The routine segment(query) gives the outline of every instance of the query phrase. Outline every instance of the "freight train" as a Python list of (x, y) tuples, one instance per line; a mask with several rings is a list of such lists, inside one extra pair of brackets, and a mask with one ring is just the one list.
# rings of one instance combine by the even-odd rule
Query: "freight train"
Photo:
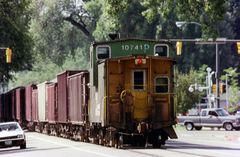
[(80, 141), (90, 142), (102, 145), (121, 148), (127, 145), (161, 147), (168, 138), (178, 138), (173, 128), (176, 123), (175, 109), (174, 104), (174, 69), (175, 61), (169, 57), (170, 49), (170, 45), (168, 42), (143, 39), (118, 39), (110, 41), (92, 43), (90, 50), (90, 68), (87, 70), (67, 70), (57, 75), (55, 79), (38, 84), (31, 84), (27, 86), (18, 87), (0, 95), (0, 121), (17, 121), (29, 129), (48, 134)]

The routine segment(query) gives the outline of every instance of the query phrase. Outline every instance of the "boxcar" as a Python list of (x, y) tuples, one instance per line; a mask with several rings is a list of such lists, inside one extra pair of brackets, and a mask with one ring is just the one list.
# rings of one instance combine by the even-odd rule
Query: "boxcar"
[(57, 75), (58, 88), (57, 92), (58, 98), (57, 96), (58, 102), (57, 113), (58, 121), (58, 125), (57, 127), (59, 131), (60, 136), (63, 137), (69, 137), (70, 135), (69, 131), (70, 131), (69, 121), (68, 108), (69, 104), (68, 93), (68, 77), (77, 73), (82, 72), (80, 71), (75, 71), (67, 70), (69, 71), (64, 71), (64, 72)]
[(25, 87), (20, 87), (16, 88), (16, 121), (18, 121), (21, 126), (25, 126), (25, 118), (26, 120), (25, 112), (26, 108), (25, 103)]
[(68, 109), (69, 121), (71, 122), (71, 126), (72, 138), (76, 140), (80, 140), (82, 141), (87, 138), (86, 137), (83, 131), (85, 125), (88, 120), (88, 97), (89, 89), (87, 85), (89, 82), (89, 72), (85, 71), (78, 73), (68, 77), (68, 99), (69, 97)]
[(46, 81), (37, 85), (37, 107), (38, 123), (38, 128), (37, 126), (36, 131), (41, 132), (47, 133), (48, 128), (47, 127), (47, 114), (48, 110), (47, 112), (48, 105), (46, 99), (47, 101), (47, 84), (50, 84), (50, 82)]
[(26, 124), (29, 129), (30, 130), (34, 130), (35, 128), (37, 118), (36, 107), (37, 100), (36, 98), (37, 86), (34, 84), (30, 84), (25, 87), (25, 107), (26, 105), (25, 116)]
[(39, 122), (38, 107), (38, 92), (37, 88), (32, 90), (32, 94), (31, 99), (32, 97), (32, 103), (31, 101), (32, 105), (31, 103), (32, 107), (31, 105), (32, 111), (31, 110), (32, 117), (32, 121), (37, 124), (38, 120)]
[(57, 87), (57, 81), (55, 80), (53, 81), (50, 82), (52, 83), (47, 84), (47, 96), (46, 101), (47, 105), (46, 110), (47, 108), (46, 115), (47, 113), (48, 128), (47, 133), (53, 135), (58, 135), (56, 126), (57, 118)]

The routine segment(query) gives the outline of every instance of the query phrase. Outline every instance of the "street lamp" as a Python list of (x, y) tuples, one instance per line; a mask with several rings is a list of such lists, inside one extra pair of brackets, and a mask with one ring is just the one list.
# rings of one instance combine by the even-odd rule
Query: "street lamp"
[(176, 21), (176, 25), (178, 28), (182, 28), (184, 25), (189, 24), (194, 24), (200, 26), (201, 26), (201, 24), (197, 22), (192, 22), (180, 21)]

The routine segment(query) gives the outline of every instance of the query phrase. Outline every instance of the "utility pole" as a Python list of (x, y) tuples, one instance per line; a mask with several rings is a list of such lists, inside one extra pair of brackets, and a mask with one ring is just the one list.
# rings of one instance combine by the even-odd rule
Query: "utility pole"
[(220, 97), (219, 82), (219, 53), (218, 48), (218, 44), (216, 41), (216, 70), (215, 74), (216, 80), (216, 93), (217, 97), (216, 100), (217, 108), (220, 108)]

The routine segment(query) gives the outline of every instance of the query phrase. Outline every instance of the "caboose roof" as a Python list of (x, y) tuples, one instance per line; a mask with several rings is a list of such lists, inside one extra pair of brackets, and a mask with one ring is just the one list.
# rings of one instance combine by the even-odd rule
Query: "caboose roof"
[(98, 64), (101, 63), (108, 61), (114, 61), (123, 60), (127, 60), (136, 59), (141, 56), (144, 58), (149, 59), (161, 59), (163, 61), (173, 61), (175, 65), (176, 61), (174, 59), (166, 57), (154, 56), (146, 56), (139, 54), (141, 55), (132, 55), (124, 56), (113, 58), (109, 58), (104, 60), (98, 61)]
[(148, 39), (132, 38), (123, 38), (121, 39), (117, 39), (108, 41), (98, 42), (93, 42), (92, 44), (93, 46), (107, 44), (115, 43), (120, 42), (129, 41), (133, 40), (131, 41), (145, 41), (158, 43), (162, 43), (171, 44), (169, 41), (169, 40), (164, 39), (160, 40)]

